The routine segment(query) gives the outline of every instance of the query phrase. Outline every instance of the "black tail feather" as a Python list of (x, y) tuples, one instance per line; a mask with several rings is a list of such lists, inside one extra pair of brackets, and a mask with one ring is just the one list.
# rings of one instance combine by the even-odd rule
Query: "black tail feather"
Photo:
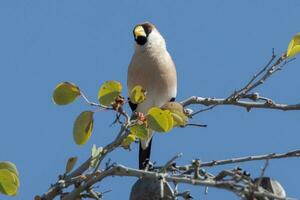
[(141, 143), (140, 142), (139, 149), (139, 169), (144, 169), (149, 161), (150, 157), (151, 151), (152, 137), (151, 140), (150, 140), (147, 148), (146, 149), (142, 149)]

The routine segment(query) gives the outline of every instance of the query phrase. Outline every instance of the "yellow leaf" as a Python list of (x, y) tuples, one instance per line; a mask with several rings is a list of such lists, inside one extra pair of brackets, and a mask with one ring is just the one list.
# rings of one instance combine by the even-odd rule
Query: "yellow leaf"
[(170, 111), (173, 118), (174, 122), (173, 126), (185, 126), (188, 121), (188, 117), (185, 115), (183, 106), (180, 103), (176, 102), (169, 102), (162, 106), (163, 111), (164, 110), (168, 110)]
[(173, 127), (173, 119), (170, 111), (168, 110), (163, 110), (157, 107), (154, 107), (149, 110), (147, 115), (146, 117), (149, 128), (150, 128), (155, 131), (160, 132), (166, 132), (170, 131)]
[(72, 83), (68, 82), (62, 82), (56, 86), (55, 90), (54, 90), (52, 98), (54, 103), (58, 105), (64, 105), (68, 104), (72, 102), (79, 96), (80, 96), (80, 91), (79, 87)]
[(98, 95), (98, 99), (100, 103), (101, 104), (105, 106), (110, 106), (120, 94), (122, 89), (122, 84), (116, 81), (107, 81), (101, 86)]
[(164, 112), (168, 120), (168, 123), (169, 127), (167, 131), (166, 132), (171, 130), (174, 126), (174, 121), (172, 115), (172, 114), (169, 110), (165, 110)]
[(65, 173), (67, 173), (71, 172), (75, 165), (77, 161), (77, 157), (70, 157), (67, 162), (66, 166), (66, 170)]
[(12, 196), (16, 195), (18, 190), (19, 186), (20, 185), (18, 176), (10, 171), (11, 170), (5, 169), (0, 169), (0, 193), (7, 195)]
[(133, 125), (130, 129), (131, 134), (132, 134), (138, 138), (142, 140), (146, 140), (148, 137), (148, 129), (144, 126), (146, 125), (142, 125), (136, 124), (137, 125)]
[(180, 103), (176, 102), (169, 102), (165, 104), (161, 107), (161, 109), (166, 110), (170, 110), (171, 112), (173, 111), (182, 112), (182, 113), (184, 112), (184, 108), (183, 107)]
[(174, 128), (176, 126), (184, 126), (186, 125), (188, 121), (188, 117), (184, 114), (176, 111), (172, 111), (174, 112), (171, 112), (174, 122), (174, 126), (173, 124)]
[(0, 169), (7, 169), (13, 173), (17, 176), (19, 176), (18, 170), (17, 169), (14, 163), (7, 161), (3, 161), (1, 162), (0, 163)]
[(287, 57), (289, 58), (294, 56), (298, 54), (299, 52), (300, 54), (300, 33), (297, 33), (292, 39), (289, 44), (288, 46), (287, 53)]
[(122, 142), (121, 146), (126, 149), (128, 149), (131, 143), (135, 141), (136, 140), (136, 136), (132, 134), (129, 134)]
[(134, 104), (139, 104), (143, 102), (145, 100), (146, 96), (146, 91), (141, 87), (143, 86), (138, 85), (136, 86), (131, 90), (130, 97), (130, 101)]
[(84, 111), (77, 117), (74, 123), (73, 130), (73, 136), (76, 143), (76, 144), (81, 145), (85, 144), (87, 142), (91, 135), (93, 127), (93, 112), (89, 111)]

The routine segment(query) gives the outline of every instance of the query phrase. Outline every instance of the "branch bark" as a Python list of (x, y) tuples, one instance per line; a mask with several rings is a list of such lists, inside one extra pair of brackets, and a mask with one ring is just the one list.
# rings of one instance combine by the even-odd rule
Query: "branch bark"
[[(224, 171), (216, 176), (209, 174), (205, 176), (202, 171), (200, 176), (191, 175), (195, 172), (195, 165), (175, 166), (171, 166), (171, 162), (180, 157), (180, 153), (173, 158), (168, 161), (166, 165), (154, 167), (149, 171), (135, 169), (120, 165), (116, 165), (102, 171), (98, 170), (92, 173), (86, 173), (85, 176), (83, 171), (79, 176), (70, 178), (70, 177), (60, 180), (51, 187), (41, 198), (44, 200), (51, 200), (62, 193), (62, 190), (73, 184), (78, 185), (72, 192), (64, 195), (62, 200), (72, 200), (79, 196), (82, 192), (86, 191), (97, 182), (101, 182), (104, 178), (112, 176), (122, 176), (142, 178), (156, 178), (154, 179), (162, 178), (167, 182), (172, 182), (177, 184), (182, 183), (207, 187), (213, 187), (227, 190), (233, 192), (239, 196), (253, 195), (256, 197), (265, 197), (281, 199), (287, 199), (280, 197), (256, 187), (250, 182), (248, 177), (242, 177), (238, 171), (236, 170), (227, 171), (224, 175), (219, 175), (226, 171)], [(296, 150), (283, 153), (274, 153), (261, 155), (251, 156), (222, 160), (217, 160), (206, 162), (200, 162), (200, 166), (199, 170), (204, 167), (209, 167), (221, 165), (259, 160), (269, 160), (296, 157), (300, 157), (300, 149)], [(243, 185), (233, 179), (229, 181), (224, 178), (229, 175), (232, 176), (240, 176), (236, 179), (241, 180), (245, 179), (243, 183), (248, 183)], [(83, 169), (83, 165), (86, 165), (86, 162), (69, 175), (78, 175), (77, 173)], [(257, 188), (258, 191), (253, 191), (249, 188)], [(175, 170), (180, 173), (174, 173)]]
[(247, 111), (248, 111), (253, 108), (259, 108), (270, 109), (287, 111), (290, 110), (300, 110), (300, 103), (298, 104), (294, 104), (290, 105), (281, 103), (276, 103), (272, 101), (262, 102), (257, 102), (241, 100), (229, 100), (226, 98), (212, 98), (193, 96), (181, 102), (181, 104), (185, 107), (190, 106), (188, 105), (198, 104), (206, 106), (227, 105), (237, 106), (242, 107), (247, 109)]

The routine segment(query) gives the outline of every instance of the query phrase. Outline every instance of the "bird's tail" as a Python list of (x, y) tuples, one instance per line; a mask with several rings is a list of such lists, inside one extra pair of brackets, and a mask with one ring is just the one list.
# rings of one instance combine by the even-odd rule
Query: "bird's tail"
[(144, 169), (148, 163), (150, 158), (151, 150), (152, 138), (151, 138), (146, 148), (143, 148), (141, 143), (140, 141), (139, 150), (139, 169)]

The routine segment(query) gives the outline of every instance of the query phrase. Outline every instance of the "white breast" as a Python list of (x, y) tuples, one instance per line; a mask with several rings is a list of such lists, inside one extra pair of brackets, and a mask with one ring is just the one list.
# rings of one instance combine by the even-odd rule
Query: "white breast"
[(140, 85), (147, 91), (146, 100), (142, 103), (138, 105), (137, 110), (139, 112), (147, 113), (148, 109), (154, 106), (161, 106), (172, 99), (170, 98), (176, 97), (177, 89), (177, 82), (176, 71), (175, 66), (169, 54), (166, 49), (159, 51), (147, 51), (139, 52), (134, 54), (128, 69), (128, 90), (130, 91), (135, 85)]

